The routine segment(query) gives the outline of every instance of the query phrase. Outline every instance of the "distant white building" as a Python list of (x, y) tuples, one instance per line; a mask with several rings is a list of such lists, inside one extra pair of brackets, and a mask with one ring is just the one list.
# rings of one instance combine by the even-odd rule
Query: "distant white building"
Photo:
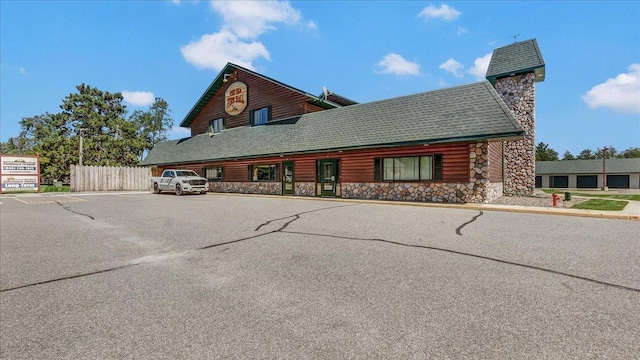
[[(573, 188), (598, 189), (602, 187), (603, 181), (603, 159), (595, 159), (593, 160), (571, 160), (549, 161), (536, 161), (536, 188)], [(609, 189), (640, 189), (640, 158), (624, 158), (622, 159), (606, 159), (605, 164), (606, 184)]]

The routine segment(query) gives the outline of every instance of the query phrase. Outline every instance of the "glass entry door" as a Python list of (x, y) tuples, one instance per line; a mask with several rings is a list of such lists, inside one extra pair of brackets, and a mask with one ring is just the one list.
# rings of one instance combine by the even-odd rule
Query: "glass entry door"
[(294, 165), (293, 161), (287, 161), (283, 163), (283, 182), (282, 186), (284, 195), (294, 195)]
[(337, 164), (337, 160), (320, 160), (320, 166), (321, 196), (330, 196), (332, 197), (336, 195), (336, 184)]

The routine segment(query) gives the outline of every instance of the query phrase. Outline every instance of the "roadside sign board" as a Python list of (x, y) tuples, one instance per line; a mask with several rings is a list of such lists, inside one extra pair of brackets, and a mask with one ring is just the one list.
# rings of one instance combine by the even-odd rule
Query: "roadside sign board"
[(39, 156), (21, 156), (0, 154), (1, 193), (16, 191), (40, 191), (40, 171)]

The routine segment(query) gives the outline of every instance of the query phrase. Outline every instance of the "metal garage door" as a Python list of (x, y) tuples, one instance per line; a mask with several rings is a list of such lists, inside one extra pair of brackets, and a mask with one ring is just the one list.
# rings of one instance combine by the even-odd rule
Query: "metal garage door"
[(629, 183), (630, 185), (629, 176), (630, 175), (607, 175), (607, 186), (610, 188), (622, 188), (626, 189), (630, 188)]
[(542, 188), (542, 176), (535, 176), (535, 188)]
[(550, 184), (551, 188), (568, 188), (568, 176), (554, 176), (550, 177)]
[(577, 188), (597, 188), (597, 175), (584, 175), (582, 176), (577, 176)]

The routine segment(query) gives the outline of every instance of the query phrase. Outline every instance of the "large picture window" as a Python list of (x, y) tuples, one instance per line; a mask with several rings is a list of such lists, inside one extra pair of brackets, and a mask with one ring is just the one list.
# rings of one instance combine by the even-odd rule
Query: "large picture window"
[(252, 126), (263, 125), (267, 123), (267, 122), (271, 120), (271, 106), (261, 108), (251, 111), (251, 112), (250, 118), (251, 116), (251, 122)]
[(376, 158), (374, 161), (374, 180), (380, 180), (380, 172), (384, 181), (429, 181), (442, 179), (442, 155), (438, 154), (437, 155), (387, 158)]
[(209, 182), (223, 181), (223, 167), (212, 167), (210, 168), (205, 168), (203, 172), (204, 173), (204, 177), (208, 179)]
[(268, 165), (250, 165), (249, 167), (250, 181), (279, 181), (278, 174), (278, 164), (270, 164)]

